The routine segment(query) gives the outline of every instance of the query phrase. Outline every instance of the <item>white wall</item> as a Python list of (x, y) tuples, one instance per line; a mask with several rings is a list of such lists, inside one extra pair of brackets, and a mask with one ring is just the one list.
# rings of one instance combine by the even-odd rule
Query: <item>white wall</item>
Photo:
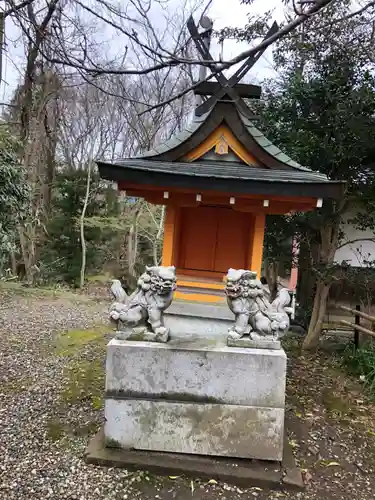
[[(347, 220), (353, 218), (355, 213), (355, 209), (352, 209), (344, 218), (344, 222), (342, 225), (342, 229), (346, 235), (340, 245), (344, 245), (336, 251), (335, 260), (340, 265), (344, 260), (350, 265), (354, 267), (365, 267), (366, 263), (363, 261), (375, 260), (375, 235), (373, 231), (370, 230), (366, 231), (361, 231), (351, 224), (348, 223)], [(369, 239), (373, 239), (374, 241), (369, 241)]]

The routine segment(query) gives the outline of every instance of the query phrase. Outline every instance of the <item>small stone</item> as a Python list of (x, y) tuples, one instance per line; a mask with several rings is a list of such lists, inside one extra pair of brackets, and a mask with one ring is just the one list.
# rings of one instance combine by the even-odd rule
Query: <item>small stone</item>
[(308, 447), (308, 452), (312, 454), (313, 455), (318, 455), (319, 453), (319, 448), (316, 446), (312, 445)]
[(299, 488), (303, 488), (304, 486), (302, 475), (299, 469), (295, 468), (291, 469), (285, 469), (285, 473), (282, 479), (283, 483), (284, 483), (291, 486), (295, 486)]

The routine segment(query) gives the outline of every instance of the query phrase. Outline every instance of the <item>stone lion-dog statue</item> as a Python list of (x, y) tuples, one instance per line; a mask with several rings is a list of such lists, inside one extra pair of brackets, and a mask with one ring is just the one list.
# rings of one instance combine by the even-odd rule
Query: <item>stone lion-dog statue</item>
[(136, 290), (129, 296), (124, 291), (119, 280), (113, 280), (111, 290), (115, 300), (110, 309), (110, 318), (117, 326), (117, 333), (116, 338), (124, 340), (139, 340), (159, 342), (167, 342), (169, 338), (169, 330), (164, 326), (163, 315), (164, 311), (171, 305), (173, 298), (173, 294), (176, 288), (176, 274), (175, 267), (152, 266), (146, 268), (145, 272), (138, 279)]

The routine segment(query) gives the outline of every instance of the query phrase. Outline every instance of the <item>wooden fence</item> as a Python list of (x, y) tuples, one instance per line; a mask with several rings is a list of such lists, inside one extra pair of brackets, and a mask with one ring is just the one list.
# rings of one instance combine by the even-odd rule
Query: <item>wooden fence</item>
[(342, 310), (351, 314), (354, 318), (354, 323), (349, 321), (344, 320), (340, 320), (340, 324), (344, 326), (352, 328), (354, 331), (354, 340), (355, 348), (358, 348), (359, 344), (359, 335), (360, 333), (368, 335), (375, 338), (375, 332), (363, 326), (361, 326), (360, 322), (361, 318), (369, 321), (373, 324), (375, 324), (375, 317), (360, 311), (360, 305), (357, 305), (355, 309), (351, 308), (347, 306), (339, 305), (338, 308)]

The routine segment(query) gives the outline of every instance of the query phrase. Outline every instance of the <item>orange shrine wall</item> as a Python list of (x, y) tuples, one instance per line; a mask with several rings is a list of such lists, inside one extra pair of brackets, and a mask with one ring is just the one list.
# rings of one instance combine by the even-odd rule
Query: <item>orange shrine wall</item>
[[(244, 212), (238, 212), (231, 208), (215, 206), (183, 207), (168, 205), (165, 223), (162, 265), (176, 265), (179, 279), (179, 285), (188, 285), (209, 290), (218, 290), (223, 289), (223, 278), (230, 267), (252, 269), (261, 275), (265, 216), (261, 214), (255, 215)], [(189, 300), (216, 301), (223, 300), (223, 297), (191, 294), (185, 297), (180, 291), (176, 295)]]
[(226, 273), (229, 267), (242, 268), (247, 266), (248, 254), (249, 236), (253, 222), (252, 217), (247, 214), (235, 211), (229, 208), (219, 207), (202, 206), (194, 208), (185, 207), (180, 210), (180, 250), (177, 261), (178, 268), (218, 273)]

